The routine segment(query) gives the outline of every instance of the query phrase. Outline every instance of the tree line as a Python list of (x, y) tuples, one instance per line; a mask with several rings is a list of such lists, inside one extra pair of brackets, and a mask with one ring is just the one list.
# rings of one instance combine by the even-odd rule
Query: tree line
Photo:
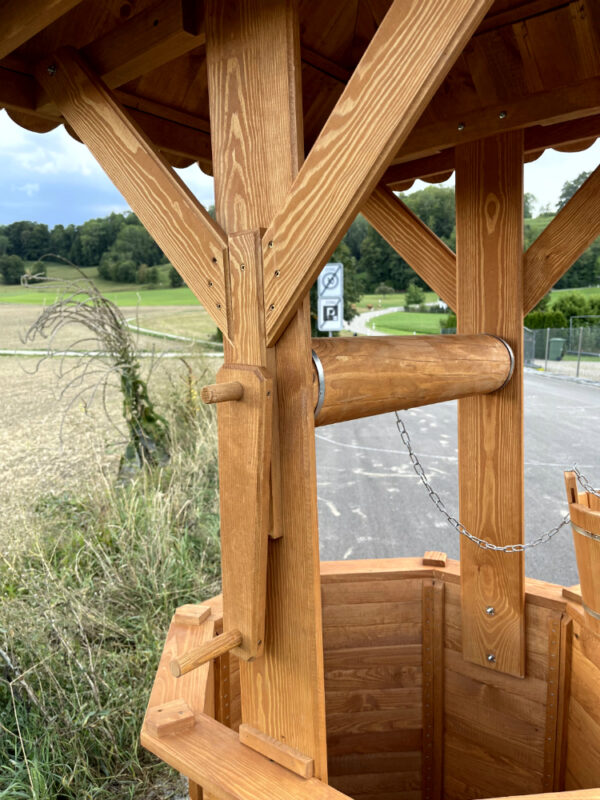
[[(23, 262), (34, 261), (44, 254), (53, 253), (69, 260), (81, 267), (98, 266), (100, 276), (107, 280), (131, 283), (150, 283), (159, 281), (157, 266), (166, 262), (165, 256), (133, 213), (113, 213), (106, 217), (90, 220), (80, 225), (56, 225), (51, 229), (40, 223), (21, 221), (0, 227), (0, 267), (6, 282), (19, 282), (19, 269), (25, 271), (24, 263), (19, 265), (8, 275), (3, 265), (7, 256), (15, 256)], [(352, 305), (365, 293), (404, 292), (411, 285), (429, 288), (408, 265), (362, 216), (358, 214), (331, 259), (344, 262), (347, 314), (352, 317)], [(430, 186), (421, 190), (400, 196), (422, 221), (452, 249), (456, 250), (455, 200), (453, 188)], [(593, 285), (600, 282), (600, 238), (588, 249), (558, 283), (556, 288), (573, 288)], [(535, 218), (532, 211), (535, 198), (531, 195), (525, 195), (524, 239), (526, 248), (553, 218), (556, 212), (545, 206)], [(556, 210), (560, 210), (589, 175), (583, 172), (575, 179), (564, 184)], [(171, 286), (182, 285), (182, 280), (172, 267), (169, 273)]]

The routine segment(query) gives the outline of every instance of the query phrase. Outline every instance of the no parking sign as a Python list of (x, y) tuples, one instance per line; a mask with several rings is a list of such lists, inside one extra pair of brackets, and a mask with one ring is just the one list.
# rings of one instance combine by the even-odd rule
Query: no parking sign
[(339, 331), (343, 329), (343, 263), (333, 262), (325, 265), (318, 278), (318, 330), (323, 331)]

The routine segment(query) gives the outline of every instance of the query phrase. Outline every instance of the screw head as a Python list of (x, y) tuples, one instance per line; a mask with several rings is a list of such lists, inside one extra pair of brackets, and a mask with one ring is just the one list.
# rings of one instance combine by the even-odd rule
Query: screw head
[(487, 655), (487, 661), (490, 663), (494, 663), (496, 662), (496, 658), (494, 654), (491, 653)]
[(47, 72), (50, 76), (54, 76), (56, 74), (57, 70), (57, 66), (54, 64), (50, 64), (47, 68)]
[(495, 608), (491, 606), (487, 606), (489, 607), (486, 607), (485, 612), (488, 616), (494, 616), (495, 614)]
[(241, 264), (240, 266), (240, 270), (243, 271), (245, 270), (245, 264)]
[(501, 120), (506, 119), (507, 115), (507, 112), (505, 111), (501, 111), (500, 113), (499, 111), (498, 118)]
[(460, 132), (464, 130), (466, 126), (465, 127), (465, 123), (461, 122), (460, 122), (457, 127), (457, 130)]
[(273, 242), (272, 240), (268, 242), (268, 247), (271, 248), (273, 247)]

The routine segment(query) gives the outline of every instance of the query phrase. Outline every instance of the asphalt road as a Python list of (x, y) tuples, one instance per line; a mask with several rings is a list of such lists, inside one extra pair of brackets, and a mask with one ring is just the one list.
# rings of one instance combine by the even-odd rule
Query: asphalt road
[[(440, 516), (414, 472), (396, 428), (394, 414), (380, 416), (319, 428), (316, 432), (321, 559), (325, 560), (420, 556), (427, 550), (444, 550), (450, 557), (459, 558), (458, 534)], [(600, 387), (552, 377), (528, 373), (525, 377), (525, 513), (527, 542), (559, 523), (567, 508), (562, 471), (576, 463), (595, 486), (600, 486)], [(456, 401), (401, 412), (414, 446), (432, 482), (453, 515), (458, 512), (457, 467), (457, 424)], [(531, 577), (568, 585), (578, 583), (571, 529), (567, 526), (550, 542), (526, 552), (526, 574)]]

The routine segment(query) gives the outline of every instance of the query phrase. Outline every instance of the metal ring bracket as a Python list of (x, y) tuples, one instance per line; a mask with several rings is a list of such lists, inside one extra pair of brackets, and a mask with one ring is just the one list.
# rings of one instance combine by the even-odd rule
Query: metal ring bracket
[(510, 366), (508, 375), (503, 384), (495, 391), (498, 391), (506, 386), (512, 377), (514, 372), (515, 362), (514, 352), (511, 347), (504, 339), (499, 336), (492, 334), (487, 333), (484, 335), (490, 336), (496, 339), (502, 343), (505, 347), (508, 352), (510, 361)]
[(316, 370), (319, 387), (318, 400), (314, 412), (315, 419), (317, 417), (323, 405), (325, 397), (325, 377), (322, 363), (316, 352), (312, 349), (312, 359)]

